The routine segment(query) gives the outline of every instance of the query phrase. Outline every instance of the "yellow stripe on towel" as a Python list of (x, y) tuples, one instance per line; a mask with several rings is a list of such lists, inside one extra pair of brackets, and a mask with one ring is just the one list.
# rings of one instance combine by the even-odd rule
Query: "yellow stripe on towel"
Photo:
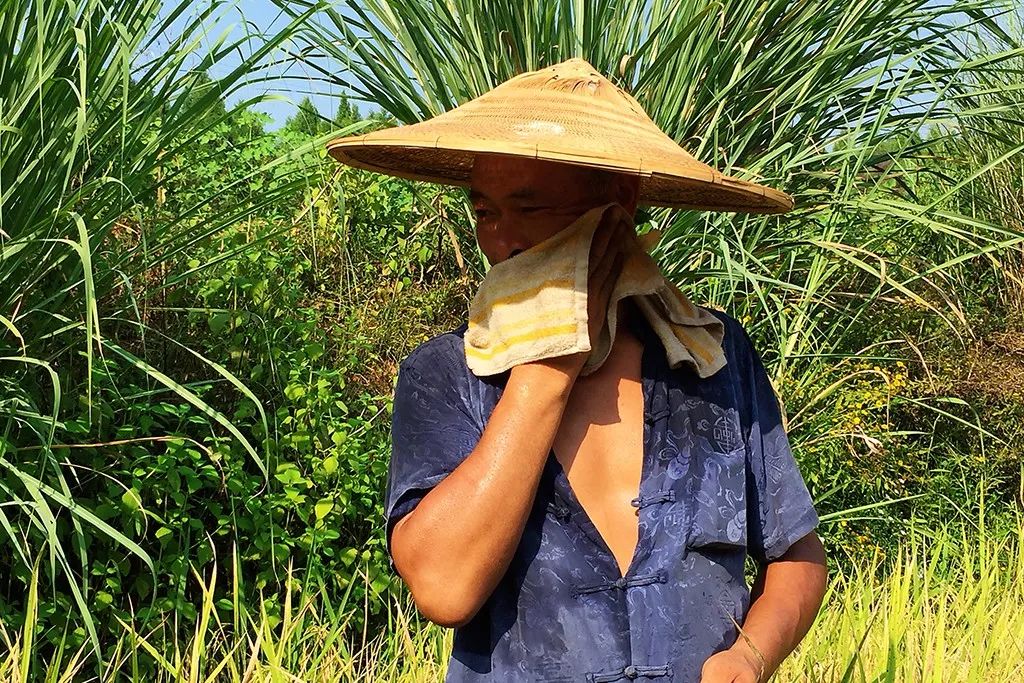
[[(494, 299), (490, 304), (491, 311), (499, 306), (526, 300), (531, 298), (542, 290), (552, 287), (575, 288), (575, 282), (572, 278), (550, 279), (528, 289), (522, 290), (506, 296)], [(486, 316), (491, 312), (486, 310), (483, 316), (479, 315), (469, 319), (469, 324), (480, 325)]]
[[(487, 332), (489, 336), (501, 339), (507, 339), (511, 336), (530, 328), (539, 328), (542, 324), (553, 323), (564, 324), (575, 319), (576, 312), (574, 308), (562, 308), (538, 314), (528, 311), (525, 316), (517, 320), (512, 320), (496, 326), (492, 324), (488, 325)], [(473, 332), (470, 339), (479, 339), (479, 332)], [(483, 348), (477, 344), (475, 348)], [(475, 323), (474, 327), (480, 328)]]
[(577, 329), (577, 322), (557, 326), (550, 326), (507, 338), (507, 342), (497, 342), (489, 349), (478, 349), (466, 345), (466, 353), (477, 358), (488, 359), (498, 352), (505, 350), (516, 344), (526, 341), (531, 341), (549, 336), (575, 333)]
[(705, 363), (712, 363), (715, 359), (715, 355), (704, 347), (703, 343), (690, 333), (686, 328), (672, 324), (671, 329), (678, 340), (692, 353), (697, 353)]

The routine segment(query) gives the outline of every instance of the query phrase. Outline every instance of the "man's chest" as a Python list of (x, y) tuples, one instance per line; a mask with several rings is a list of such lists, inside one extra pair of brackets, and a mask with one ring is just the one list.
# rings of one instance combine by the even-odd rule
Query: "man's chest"
[(622, 575), (626, 573), (633, 557), (638, 537), (638, 518), (636, 506), (631, 502), (638, 496), (644, 456), (644, 396), (639, 374), (639, 359), (634, 359), (635, 371), (625, 376), (599, 377), (577, 387), (566, 407), (561, 424), (553, 441), (552, 449), (565, 474), (575, 496), (614, 556)]
[[(510, 577), (537, 595), (550, 595), (562, 581), (576, 586), (648, 580), (666, 567), (679, 567), (691, 548), (710, 545), (735, 549), (741, 571), (744, 540), (745, 461), (734, 386), (724, 373), (703, 381), (667, 367), (661, 350), (645, 354), (639, 345), (630, 352), (608, 358), (608, 374), (587, 376), (575, 386), (552, 441), (531, 517), (526, 526)], [(500, 387), (481, 401), (484, 421), (500, 397)]]

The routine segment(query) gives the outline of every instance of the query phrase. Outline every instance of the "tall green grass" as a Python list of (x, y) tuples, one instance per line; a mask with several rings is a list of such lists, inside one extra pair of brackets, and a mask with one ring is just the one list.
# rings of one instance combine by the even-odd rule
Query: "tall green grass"
[[(261, 444), (254, 444), (224, 415), (175, 377), (174, 369), (157, 367), (144, 354), (144, 343), (126, 343), (126, 335), (107, 334), (108, 320), (133, 330), (127, 341), (145, 341), (145, 326), (134, 293), (145, 280), (152, 293), (164, 285), (150, 275), (188, 247), (258, 213), (303, 178), (283, 178), (275, 190), (251, 194), (252, 200), (227, 207), (211, 217), (202, 212), (214, 197), (202, 197), (170, 220), (158, 224), (143, 219), (159, 206), (170, 175), (163, 165), (226, 118), (263, 98), (241, 99), (226, 109), (223, 102), (267, 77), (267, 66), (305, 18), (301, 15), (269, 36), (250, 32), (212, 36), (205, 29), (230, 14), (230, 4), (162, 0), (8, 0), (0, 5), (0, 544), (7, 550), (0, 561), (5, 593), (19, 595), (34, 568), (44, 579), (34, 583), (33, 600), (45, 600), (55, 590), (70, 594), (96, 654), (100, 643), (93, 614), (96, 597), (89, 549), (98, 537), (119, 546), (141, 571), (154, 571), (150, 553), (133, 540), (133, 533), (77, 501), (77, 486), (91, 473), (76, 465), (65, 447), (95, 443), (102, 416), (93, 410), (93, 381), (106, 378), (101, 358), (118, 358), (154, 393), (165, 392), (190, 405), (215, 428), (243, 443), (255, 468), (267, 475)], [(209, 372), (251, 397), (251, 391), (214, 361), (206, 362)], [(210, 81), (204, 73), (242, 55), (223, 77)], [(242, 184), (304, 150), (274, 160), (237, 182)], [(84, 405), (84, 421), (71, 423)], [(131, 504), (131, 491), (123, 484), (126, 504)]]
[[(956, 198), (960, 211), (969, 215), (1000, 222), (1018, 231), (1024, 231), (1024, 154), (1024, 127), (1019, 113), (1024, 109), (1024, 56), (1019, 55), (1004, 63), (1002, 69), (991, 77), (987, 87), (980, 87), (963, 100), (965, 108), (978, 110), (989, 108), (997, 114), (986, 120), (986, 125), (966, 127), (959, 131), (946, 156), (961, 155), (965, 162), (962, 167), (991, 169)], [(1019, 246), (1002, 261), (1001, 278), (1005, 284), (1000, 293), (1003, 304), (1017, 327), (1024, 325), (1024, 247)], [(1012, 41), (1019, 43), (1024, 39), (1024, 7), (1018, 5), (1016, 11), (1005, 18), (1006, 30)], [(998, 37), (982, 36), (969, 46), (978, 54), (987, 54), (991, 49), (988, 43), (1000, 41)]]
[(981, 537), (974, 539), (943, 529), (927, 536), (914, 535), (885, 573), (880, 555), (835, 577), (826, 597), (824, 610), (812, 631), (779, 672), (778, 680), (866, 683), (880, 681), (926, 683), (1012, 681), (1024, 677), (1024, 610), (1024, 546), (1020, 532), (1010, 538)]
[[(914, 534), (894, 557), (873, 556), (832, 579), (822, 610), (810, 633), (775, 676), (777, 682), (858, 683), (889, 681), (904, 683), (952, 683), (1020, 680), (1024, 670), (1024, 519), (1018, 518), (1017, 528), (1008, 536), (989, 535), (984, 529), (968, 536), (953, 528)], [(429, 682), (441, 680), (451, 652), (453, 631), (419, 620), (408, 596), (391, 603), (387, 629), (379, 633), (352, 633), (346, 628), (347, 618), (359, 605), (334, 604), (319, 590), (282, 595), (283, 619), (277, 623), (257, 609), (245, 615), (239, 626), (220, 622), (213, 604), (214, 574), (193, 576), (202, 596), (190, 636), (177, 638), (167, 647), (160, 631), (143, 631), (133, 624), (124, 623), (125, 635), (111, 651), (111, 667), (101, 680), (161, 681), (304, 682), (368, 681)], [(0, 657), (0, 678), (19, 682), (43, 675), (50, 681), (76, 681), (84, 658), (83, 650), (58, 652), (43, 662), (34, 657), (30, 627), (16, 633), (0, 625), (0, 641), (7, 645), (7, 653)], [(26, 624), (30, 624), (37, 601), (29, 600)]]

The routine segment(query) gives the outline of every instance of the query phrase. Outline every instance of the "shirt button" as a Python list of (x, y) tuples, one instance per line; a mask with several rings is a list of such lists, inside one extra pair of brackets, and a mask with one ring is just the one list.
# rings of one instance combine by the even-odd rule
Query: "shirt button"
[(638, 674), (636, 667), (631, 664), (626, 666), (623, 672), (626, 677), (630, 679), (634, 679), (637, 678)]
[(614, 584), (616, 587), (621, 589), (626, 587), (626, 580), (623, 576), (622, 578), (615, 579)]

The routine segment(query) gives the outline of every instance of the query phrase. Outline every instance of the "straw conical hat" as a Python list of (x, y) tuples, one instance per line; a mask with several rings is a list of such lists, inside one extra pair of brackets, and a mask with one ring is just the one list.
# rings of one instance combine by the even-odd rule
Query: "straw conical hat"
[(329, 154), (344, 164), (405, 178), (466, 187), (476, 153), (500, 153), (640, 174), (641, 180), (639, 204), (692, 209), (770, 213), (789, 211), (794, 203), (787, 194), (755, 183), (728, 177), (691, 156), (653, 122), (634, 98), (608, 80), (584, 59), (573, 58), (546, 68), (516, 75), (493, 89), (449, 111), (422, 122), (341, 138), (328, 143)]

